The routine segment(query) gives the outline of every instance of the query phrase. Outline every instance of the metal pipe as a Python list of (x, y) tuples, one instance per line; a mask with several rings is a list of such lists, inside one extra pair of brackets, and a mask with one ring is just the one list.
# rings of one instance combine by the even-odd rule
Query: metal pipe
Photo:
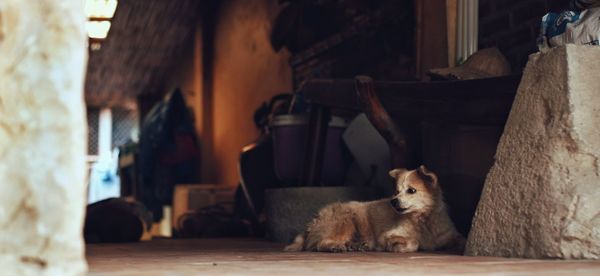
[(463, 19), (465, 15), (463, 10), (462, 8), (464, 5), (464, 1), (466, 0), (458, 0), (457, 9), (457, 20), (456, 26), (457, 24), (456, 49), (456, 63), (457, 65), (462, 61), (463, 57), (462, 51), (464, 46), (463, 45), (464, 28)]
[(457, 25), (457, 45), (456, 49), (457, 55), (457, 60), (463, 61), (478, 50), (478, 5), (478, 0), (458, 0)]

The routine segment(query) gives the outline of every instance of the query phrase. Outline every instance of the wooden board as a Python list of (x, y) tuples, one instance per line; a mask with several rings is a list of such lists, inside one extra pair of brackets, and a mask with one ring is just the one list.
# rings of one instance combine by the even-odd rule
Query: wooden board
[[(428, 119), (443, 119), (459, 121), (466, 123), (481, 123), (504, 124), (508, 115), (521, 78), (520, 74), (512, 76), (464, 81), (430, 82), (392, 82), (376, 81), (375, 86), (379, 97), (386, 110), (397, 120), (413, 119), (417, 120)], [(308, 101), (314, 103), (337, 108), (360, 110), (361, 106), (356, 95), (354, 80), (312, 80), (303, 85), (302, 92)]]
[(481, 275), (485, 274), (508, 275), (600, 275), (600, 261), (584, 261), (536, 260), (498, 258), (490, 257), (468, 257), (441, 252), (404, 254), (375, 252), (361, 253), (282, 252), (283, 244), (272, 243), (257, 239), (205, 239), (199, 240), (188, 239), (184, 240), (155, 240), (148, 242), (125, 244), (98, 244), (88, 245), (86, 252), (91, 275)]

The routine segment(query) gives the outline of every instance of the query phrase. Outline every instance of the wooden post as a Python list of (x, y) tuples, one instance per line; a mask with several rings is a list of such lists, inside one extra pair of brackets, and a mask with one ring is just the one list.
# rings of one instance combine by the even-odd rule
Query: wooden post
[(83, 85), (87, 54), (83, 0), (41, 0), (35, 1), (5, 0), (0, 2), (0, 231), (0, 275), (80, 275), (86, 272), (82, 227), (85, 207), (86, 149), (86, 123), (83, 96)]
[(446, 0), (419, 0), (414, 2), (415, 8), (415, 37), (416, 49), (415, 53), (416, 77), (420, 79), (428, 79), (427, 70), (435, 68), (443, 68), (448, 66), (448, 48), (446, 10)]

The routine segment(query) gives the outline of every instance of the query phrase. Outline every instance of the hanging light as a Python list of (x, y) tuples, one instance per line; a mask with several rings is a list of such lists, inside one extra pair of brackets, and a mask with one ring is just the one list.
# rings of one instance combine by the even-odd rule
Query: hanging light
[(85, 13), (88, 18), (88, 22), (86, 22), (86, 28), (88, 36), (90, 39), (90, 49), (93, 51), (101, 49), (101, 43), (108, 35), (111, 25), (111, 21), (115, 13), (118, 4), (118, 0), (85, 0), (85, 4), (84, 9)]
[(107, 36), (110, 29), (111, 25), (110, 21), (90, 21), (86, 22), (86, 29), (89, 37), (93, 39), (105, 39)]
[(111, 19), (114, 15), (118, 2), (117, 0), (86, 0), (85, 5), (85, 13), (88, 18), (93, 19)]

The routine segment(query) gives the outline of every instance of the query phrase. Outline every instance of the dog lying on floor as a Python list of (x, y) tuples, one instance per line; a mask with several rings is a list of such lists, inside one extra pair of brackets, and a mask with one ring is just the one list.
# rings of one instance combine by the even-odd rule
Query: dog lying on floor
[(418, 250), (429, 251), (443, 249), (461, 249), (464, 245), (464, 239), (456, 230), (448, 215), (437, 176), (426, 168), (422, 166), (415, 170), (395, 169), (389, 172), (396, 181), (396, 191), (394, 197), (375, 201), (361, 202), (333, 203), (320, 210), (318, 214), (308, 225), (306, 231), (295, 238), (294, 242), (286, 247), (284, 251), (322, 251), (331, 252), (364, 251), (413, 252)]

